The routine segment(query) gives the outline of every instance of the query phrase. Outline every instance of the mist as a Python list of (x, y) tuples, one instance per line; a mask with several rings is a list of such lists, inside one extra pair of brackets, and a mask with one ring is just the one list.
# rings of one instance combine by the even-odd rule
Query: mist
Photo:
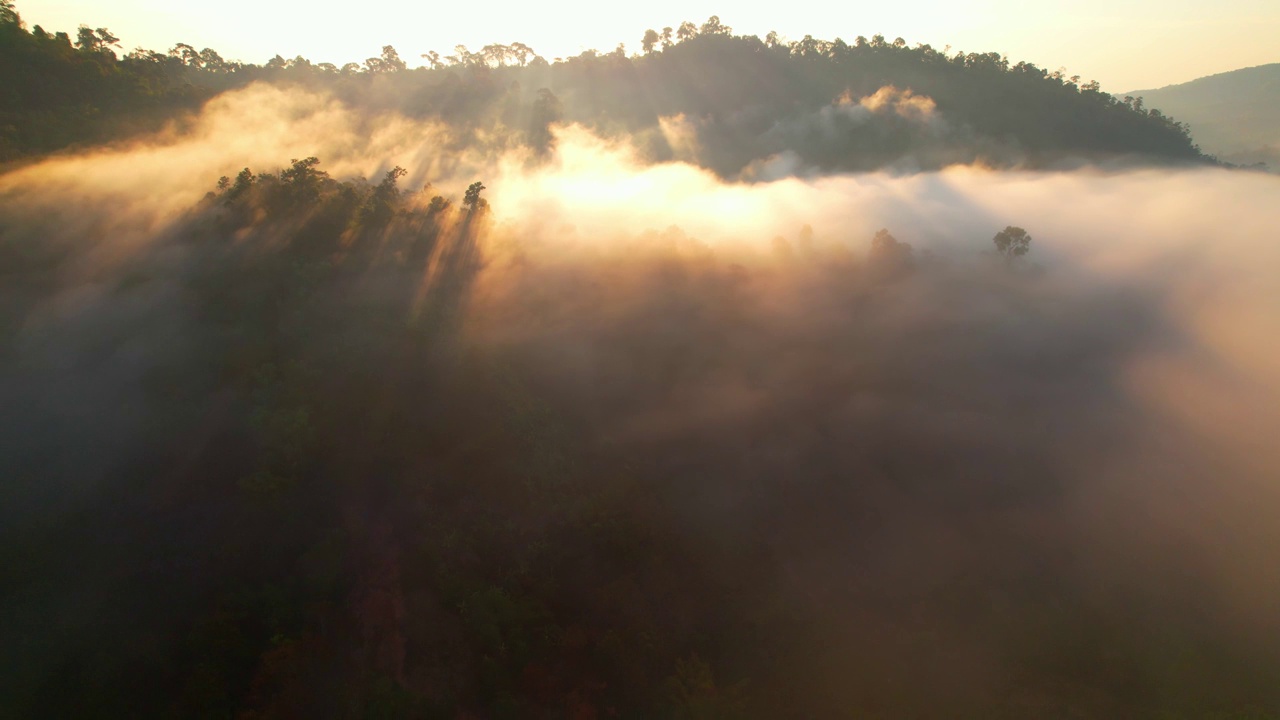
[[(8, 626), (0, 637), (13, 708), (85, 711), (91, 698), (151, 696), (152, 708), (188, 714), (211, 676), (262, 714), (322, 708), (334, 678), (372, 678), (359, 698), (410, 697), (440, 712), (479, 712), (515, 692), (527, 717), (578, 706), (675, 716), (706, 706), (730, 716), (1198, 717), (1279, 710), (1280, 528), (1274, 522), (1280, 474), (1280, 318), (1278, 177), (1220, 169), (1116, 168), (1081, 161), (1062, 171), (998, 171), (970, 164), (900, 162), (873, 173), (832, 173), (786, 154), (803, 137), (887, 111), (926, 134), (951, 132), (927, 98), (889, 89), (769, 131), (779, 150), (731, 180), (697, 163), (702, 141), (681, 117), (663, 121), (676, 160), (655, 162), (647, 138), (558, 123), (547, 153), (428, 120), (362, 112), (322, 92), (257, 85), (225, 94), (157, 135), (37, 161), (0, 175), (0, 425)], [(303, 242), (331, 222), (324, 211), (235, 204), (217, 178), (273, 171), (313, 155), (332, 178), (364, 189), (400, 166), (398, 215), (317, 251)], [(217, 663), (199, 628), (241, 621), (238, 637), (284, 637), (291, 664), (269, 653), (241, 678)], [(332, 564), (312, 616), (246, 621), (258, 595), (304, 593), (276, 577), (309, 577)], [(1033, 236), (1025, 258), (1000, 256), (991, 237), (1011, 225)], [(292, 467), (289, 485), (246, 482), (259, 462)], [(457, 203), (472, 182), (483, 181), (487, 210)], [(549, 651), (518, 628), (555, 627)], [(495, 657), (517, 669), (474, 680)], [(299, 416), (309, 425), (306, 444), (288, 433)], [(58, 697), (68, 681), (89, 689), (72, 699)], [(111, 625), (145, 627), (125, 642)], [(872, 246), (882, 228), (897, 242)]]

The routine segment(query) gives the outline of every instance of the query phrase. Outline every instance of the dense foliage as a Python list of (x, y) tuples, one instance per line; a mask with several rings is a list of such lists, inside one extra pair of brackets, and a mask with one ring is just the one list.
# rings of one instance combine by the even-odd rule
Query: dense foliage
[[(460, 45), (452, 55), (425, 54), (427, 66), (411, 70), (390, 45), (377, 57), (343, 66), (277, 57), (262, 66), (226, 61), (215, 51), (178, 44), (166, 54), (139, 49), (117, 59), (118, 40), (105, 29), (81, 28), (77, 41), (62, 33), (51, 35), (39, 27), (27, 32), (14, 12), (0, 24), (0, 130), (0, 160), (106, 138), (171, 117), (218, 92), (257, 81), (300, 84), (329, 91), (364, 111), (439, 118), (460, 129), (478, 130), (544, 151), (552, 141), (547, 125), (564, 120), (583, 123), (604, 134), (630, 133), (655, 161), (679, 156), (733, 177), (758, 162), (788, 151), (818, 170), (871, 169), (896, 163), (925, 168), (975, 160), (996, 166), (1041, 166), (1067, 158), (1099, 159), (1131, 154), (1155, 162), (1203, 160), (1186, 127), (1131, 98), (1117, 99), (1090, 83), (992, 53), (951, 53), (876, 36), (826, 42), (810, 37), (787, 43), (776, 37), (735, 36), (714, 17), (700, 28), (686, 22), (678, 31), (646, 32), (643, 55), (589, 52), (550, 63), (522, 43), (488, 45), (475, 53)], [(873, 96), (883, 88), (893, 88), (926, 103), (883, 111), (877, 102), (860, 111), (857, 100)], [(679, 118), (702, 147), (695, 155), (680, 154), (669, 131), (671, 118)]]

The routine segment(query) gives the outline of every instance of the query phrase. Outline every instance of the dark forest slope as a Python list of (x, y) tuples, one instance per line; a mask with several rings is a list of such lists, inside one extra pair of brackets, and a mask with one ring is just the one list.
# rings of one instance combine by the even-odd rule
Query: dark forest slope
[[(1150, 298), (1103, 281), (1077, 287), (1010, 254), (938, 261), (881, 231), (863, 256), (802, 231), (794, 246), (779, 238), (776, 263), (710, 251), (673, 229), (636, 249), (610, 242), (579, 258), (491, 242), (495, 227), (477, 182), (459, 202), (398, 188), (398, 167), (375, 183), (336, 181), (307, 158), (281, 170), (226, 179), (166, 235), (116, 268), (82, 260), (109, 237), (59, 239), (65, 217), (11, 202), (0, 217), (0, 280), (14, 341), (0, 344), (3, 452), (0, 456), (0, 718), (440, 718), (1261, 717), (1280, 704), (1280, 665), (1270, 633), (1248, 632), (1204, 597), (1205, 577), (1164, 539), (1148, 552), (1132, 536), (1152, 533), (1150, 496), (1121, 502), (1103, 469), (1134, 455), (1148, 424), (1114, 379), (1166, 321)], [(1080, 493), (1118, 505), (1116, 535), (1076, 516)], [(74, 270), (91, 274), (59, 307), (80, 308), (53, 326), (39, 315)], [(1176, 434), (1139, 470), (1160, 476), (1160, 494), (1169, 493), (1167, 448), (1190, 446)], [(1201, 459), (1186, 472), (1238, 488)]]
[[(680, 41), (647, 41), (645, 55), (587, 53), (551, 64), (520, 43), (487, 46), (477, 53), (459, 47), (451, 57), (428, 54), (429, 68), (408, 69), (393, 47), (359, 65), (336, 66), (279, 58), (260, 66), (225, 61), (215, 51), (178, 44), (167, 54), (138, 50), (117, 59), (118, 40), (105, 29), (82, 28), (74, 42), (67, 34), (24, 29), (14, 13), (0, 28), (0, 160), (106, 139), (159, 124), (221, 91), (255, 82), (295, 83), (327, 91), (368, 112), (398, 112), (417, 117), (437, 117), (456, 127), (487, 130), (487, 136), (544, 150), (552, 137), (546, 127), (557, 121), (579, 121), (602, 133), (630, 133), (653, 161), (680, 156), (728, 176), (761, 172), (760, 164), (783, 153), (790, 166), (820, 171), (885, 167), (926, 168), (976, 160), (999, 167), (1046, 165), (1065, 158), (1102, 159), (1133, 155), (1154, 162), (1202, 160), (1183, 126), (1162, 114), (1119, 101), (1098, 87), (993, 53), (949, 54), (876, 36), (848, 42), (805, 39), (789, 43), (735, 35), (713, 18), (699, 30), (687, 23)], [(672, 133), (699, 149), (682, 155)]]

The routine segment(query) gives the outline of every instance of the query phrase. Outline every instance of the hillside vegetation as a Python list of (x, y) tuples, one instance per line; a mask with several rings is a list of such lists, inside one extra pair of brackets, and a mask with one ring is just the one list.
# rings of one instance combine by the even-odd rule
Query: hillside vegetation
[(576, 255), (541, 250), (522, 233), (499, 240), (479, 181), (459, 199), (399, 188), (400, 167), (373, 183), (332, 179), (314, 157), (223, 180), (175, 226), (115, 267), (90, 261), (112, 238), (50, 214), (5, 207), (0, 283), (7, 293), (0, 383), (17, 410), (7, 413), (0, 551), (6, 624), (0, 631), (0, 716), (102, 718), (744, 718), (877, 716), (946, 717), (1234, 717), (1279, 703), (1275, 646), (1203, 610), (1199, 579), (1168, 557), (1116, 556), (1073, 518), (1073, 496), (1102, 492), (1087, 470), (1127, 454), (1143, 429), (1111, 378), (1164, 321), (1144, 296), (1100, 282), (1080, 289), (1030, 264), (1031, 234), (1010, 226), (952, 259), (931, 256), (881, 229), (863, 249), (825, 241), (806, 226), (757, 257), (708, 248), (676, 228)]
[(1157, 108), (1187, 121), (1193, 131), (1193, 137), (1206, 151), (1230, 162), (1247, 165), (1265, 163), (1272, 168), (1280, 168), (1280, 62), (1200, 78), (1189, 82), (1157, 89), (1138, 91), (1127, 94), (1144, 98), (1147, 106)]
[(976, 161), (998, 167), (1044, 166), (1067, 158), (1093, 160), (1132, 155), (1154, 163), (1202, 160), (1183, 125), (1159, 112), (1105, 93), (1098, 85), (1022, 62), (1013, 63), (997, 52), (951, 53), (877, 36), (828, 41), (807, 37), (796, 41), (735, 35), (714, 16), (699, 28), (690, 23), (644, 34), (642, 55), (627, 55), (624, 48), (548, 62), (522, 43), (423, 55), (427, 67), (413, 69), (388, 45), (379, 57), (341, 67), (278, 57), (261, 66), (227, 61), (216, 52), (179, 43), (166, 53), (138, 49), (119, 57), (120, 41), (109, 30), (81, 27), (76, 36), (25, 28), (10, 4), (0, 34), (0, 161), (113, 138), (157, 126), (222, 91), (260, 81), (320, 88), (367, 112), (436, 118), (491, 142), (546, 151), (552, 139), (549, 124), (577, 121), (603, 134), (629, 134), (652, 161), (679, 157), (728, 176), (768, 174), (764, 164), (781, 156), (792, 166), (813, 171), (861, 170), (892, 166), (910, 169)]

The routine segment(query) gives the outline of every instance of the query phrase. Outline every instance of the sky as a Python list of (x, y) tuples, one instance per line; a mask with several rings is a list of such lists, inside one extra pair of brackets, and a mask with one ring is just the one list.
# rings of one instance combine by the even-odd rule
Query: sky
[(677, 27), (684, 19), (700, 24), (714, 13), (737, 34), (765, 35), (771, 29), (792, 40), (808, 34), (824, 39), (883, 36), (970, 52), (998, 51), (1014, 62), (1023, 61), (1101, 82), (1104, 90), (1115, 93), (1161, 87), (1244, 67), (1280, 62), (1280, 3), (1273, 0), (1081, 0), (1071, 3), (1028, 3), (1021, 0), (975, 0), (965, 3), (932, 0), (871, 4), (837, 3), (714, 3), (701, 0), (653, 0), (630, 4), (601, 3), (596, 0), (527, 1), (493, 0), (487, 3), (435, 3), (382, 0), (223, 0), (218, 3), (164, 0), (17, 0), (17, 8), (29, 26), (39, 24), (49, 31), (74, 31), (80, 24), (107, 28), (121, 38), (125, 51), (138, 47), (165, 51), (177, 42), (212, 48), (228, 59), (260, 63), (277, 54), (342, 65), (378, 55), (383, 45), (392, 44), (412, 67), (428, 49), (448, 55), (457, 43), (476, 49), (489, 43), (522, 41), (550, 60), (592, 48), (606, 52), (625, 42), (628, 52), (637, 52), (645, 28)]

